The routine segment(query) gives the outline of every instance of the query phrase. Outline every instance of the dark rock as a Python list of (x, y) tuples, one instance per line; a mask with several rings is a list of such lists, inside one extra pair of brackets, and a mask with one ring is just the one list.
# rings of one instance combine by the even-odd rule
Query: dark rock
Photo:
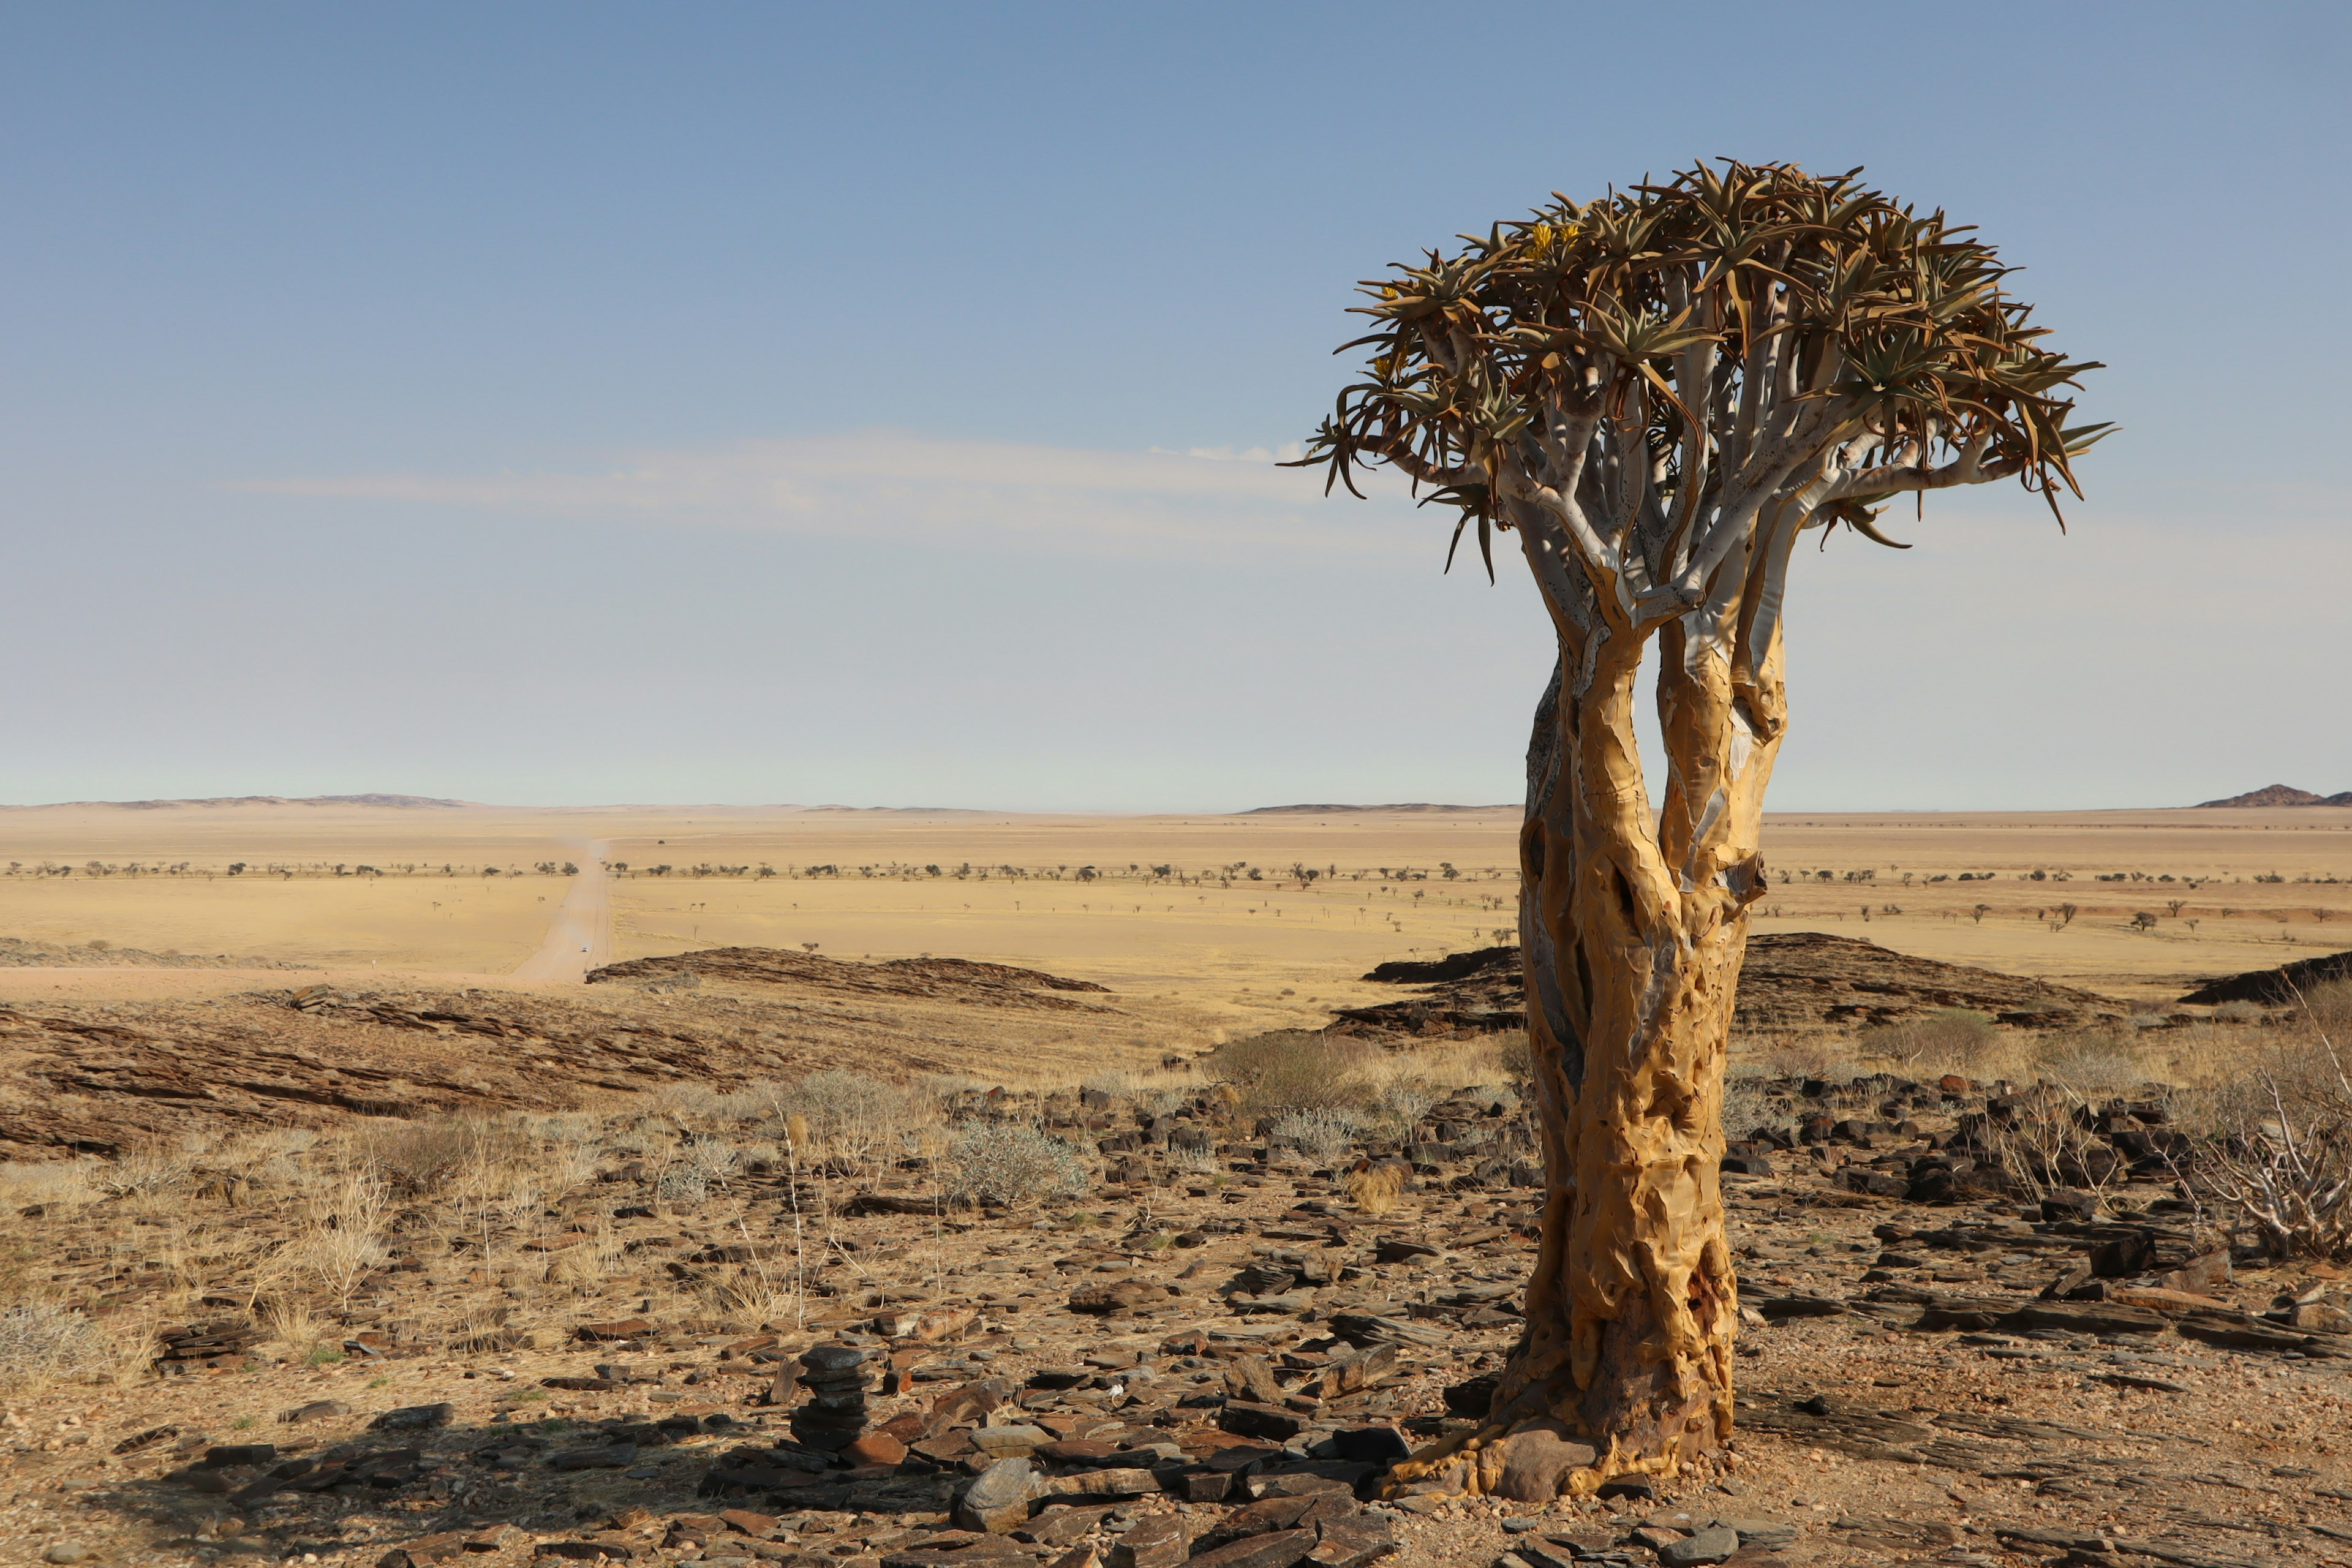
[(1386, 1466), (1409, 1457), (1411, 1447), (1400, 1432), (1388, 1426), (1343, 1430), (1335, 1433), (1331, 1440), (1339, 1459)]
[(383, 1430), (417, 1430), (446, 1426), (454, 1414), (454, 1406), (446, 1403), (436, 1404), (392, 1409), (379, 1414), (369, 1424), (372, 1428)]
[(1741, 1549), (1741, 1539), (1736, 1531), (1718, 1524), (1703, 1528), (1688, 1537), (1661, 1545), (1658, 1549), (1658, 1560), (1665, 1568), (1695, 1568), (1724, 1563)]
[(1229, 1399), (1219, 1412), (1218, 1424), (1223, 1430), (1244, 1436), (1284, 1442), (1306, 1429), (1307, 1418), (1301, 1414), (1278, 1405)]
[(1317, 1531), (1310, 1529), (1280, 1531), (1250, 1536), (1198, 1554), (1189, 1560), (1195, 1568), (1290, 1568), (1305, 1559), (1319, 1543)]

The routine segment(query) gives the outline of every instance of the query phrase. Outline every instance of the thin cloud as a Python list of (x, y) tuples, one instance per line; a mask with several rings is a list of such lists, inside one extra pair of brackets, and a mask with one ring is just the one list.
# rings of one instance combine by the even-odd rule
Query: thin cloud
[(1321, 552), (1341, 546), (1363, 555), (1425, 554), (1443, 535), (1444, 519), (1413, 511), (1400, 485), (1384, 484), (1368, 503), (1343, 495), (1327, 499), (1320, 472), (1276, 466), (1297, 449), (1107, 451), (925, 437), (898, 430), (866, 430), (837, 437), (759, 440), (719, 448), (643, 452), (599, 473), (541, 472), (444, 477), (404, 473), (263, 480), (244, 488), (281, 496), (462, 508), (525, 516), (641, 519), (648, 522), (982, 545), (1021, 543), (1122, 553), (1194, 555), (1289, 545)]

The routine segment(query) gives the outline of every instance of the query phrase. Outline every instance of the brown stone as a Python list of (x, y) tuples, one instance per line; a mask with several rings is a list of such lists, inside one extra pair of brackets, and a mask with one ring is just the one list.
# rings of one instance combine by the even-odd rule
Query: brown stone
[(1304, 1560), (1318, 1543), (1316, 1531), (1309, 1529), (1274, 1531), (1243, 1538), (1189, 1559), (1192, 1568), (1289, 1568)]
[(1172, 1514), (1154, 1514), (1144, 1519), (1119, 1537), (1108, 1554), (1108, 1568), (1179, 1568), (1186, 1560), (1190, 1542), (1183, 1517)]
[(1399, 1542), (1384, 1524), (1360, 1514), (1323, 1521), (1318, 1527), (1320, 1540), (1305, 1561), (1318, 1568), (1359, 1568), (1398, 1550)]
[(1167, 1299), (1164, 1288), (1133, 1280), (1085, 1286), (1072, 1291), (1067, 1302), (1073, 1312), (1102, 1315)]
[(1118, 1505), (1107, 1504), (1092, 1506), (1048, 1506), (1024, 1526), (1013, 1532), (1016, 1539), (1025, 1539), (1036, 1544), (1050, 1546), (1066, 1545), (1090, 1531)]
[(634, 1317), (629, 1319), (581, 1325), (574, 1330), (574, 1337), (584, 1342), (620, 1342), (646, 1337), (655, 1332), (654, 1324), (642, 1317)]
[(898, 1466), (907, 1458), (908, 1449), (905, 1444), (887, 1431), (879, 1429), (867, 1432), (846, 1446), (841, 1453), (854, 1466)]
[(1218, 1425), (1222, 1429), (1238, 1436), (1283, 1442), (1303, 1431), (1308, 1422), (1304, 1415), (1273, 1404), (1231, 1399), (1219, 1411)]
[(777, 1522), (774, 1517), (750, 1510), (731, 1509), (722, 1510), (715, 1517), (730, 1530), (742, 1534), (764, 1539), (774, 1531)]
[(1591, 1466), (1598, 1458), (1594, 1446), (1576, 1439), (1560, 1422), (1549, 1419), (1499, 1440), (1492, 1447), (1500, 1450), (1498, 1465), (1482, 1453), (1479, 1467), (1482, 1472), (1498, 1468), (1499, 1474), (1489, 1489), (1491, 1495), (1509, 1500), (1526, 1502), (1548, 1502), (1559, 1497), (1570, 1476), (1579, 1468)]

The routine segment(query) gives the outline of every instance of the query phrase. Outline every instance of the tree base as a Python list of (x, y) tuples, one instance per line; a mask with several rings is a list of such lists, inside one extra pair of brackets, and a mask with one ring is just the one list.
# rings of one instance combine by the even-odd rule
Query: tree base
[(1609, 1481), (1632, 1474), (1672, 1478), (1685, 1462), (1679, 1454), (1643, 1455), (1629, 1452), (1613, 1439), (1605, 1452), (1574, 1435), (1568, 1424), (1553, 1417), (1533, 1417), (1512, 1424), (1490, 1423), (1474, 1433), (1440, 1441), (1396, 1464), (1381, 1493), (1390, 1500), (1406, 1497), (1487, 1497), (1528, 1503), (1590, 1497)]

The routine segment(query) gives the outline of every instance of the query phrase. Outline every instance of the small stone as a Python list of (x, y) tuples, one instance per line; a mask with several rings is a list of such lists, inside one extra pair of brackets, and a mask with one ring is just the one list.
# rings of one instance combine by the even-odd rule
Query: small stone
[(349, 1405), (338, 1400), (320, 1400), (299, 1405), (280, 1413), (276, 1419), (282, 1424), (291, 1424), (326, 1417), (349, 1415)]
[(1108, 1554), (1108, 1568), (1177, 1568), (1186, 1561), (1189, 1541), (1183, 1518), (1171, 1514), (1154, 1514), (1144, 1519), (1122, 1535)]
[(1030, 1454), (1054, 1441), (1052, 1434), (1039, 1427), (1024, 1426), (982, 1426), (971, 1433), (971, 1444), (982, 1453), (996, 1458)]
[(1797, 1537), (1797, 1526), (1790, 1521), (1764, 1519), (1720, 1517), (1711, 1522), (1734, 1531), (1738, 1534), (1741, 1549), (1774, 1550), (1792, 1544)]
[(1283, 1442), (1305, 1430), (1308, 1423), (1305, 1415), (1280, 1406), (1242, 1400), (1228, 1400), (1219, 1412), (1218, 1424), (1223, 1430), (1240, 1436)]
[(956, 1504), (956, 1521), (964, 1528), (993, 1534), (1004, 1534), (1027, 1521), (1031, 1503), (1042, 1491), (1041, 1479), (1027, 1457), (998, 1458), (974, 1480)]
[(904, 1461), (908, 1453), (906, 1445), (887, 1431), (876, 1430), (867, 1432), (845, 1447), (841, 1453), (855, 1466), (878, 1465), (896, 1466)]
[(778, 1522), (775, 1517), (752, 1510), (740, 1509), (721, 1510), (716, 1518), (731, 1531), (745, 1535), (764, 1538), (774, 1532)]
[(592, 1342), (614, 1342), (643, 1338), (654, 1332), (654, 1325), (641, 1316), (629, 1319), (580, 1325), (573, 1332), (577, 1339)]
[(383, 1430), (417, 1430), (447, 1426), (454, 1414), (454, 1406), (446, 1403), (396, 1408), (381, 1413), (370, 1422), (371, 1428)]
[(1397, 1550), (1400, 1544), (1385, 1524), (1360, 1514), (1323, 1520), (1318, 1527), (1320, 1541), (1306, 1560), (1314, 1568), (1359, 1568)]
[(634, 1443), (572, 1450), (556, 1454), (548, 1460), (551, 1468), (560, 1471), (573, 1471), (601, 1468), (623, 1469), (635, 1462), (636, 1451)]
[(94, 1561), (97, 1557), (94, 1549), (79, 1542), (64, 1541), (51, 1544), (43, 1554), (43, 1563), (54, 1564), (77, 1564)]

